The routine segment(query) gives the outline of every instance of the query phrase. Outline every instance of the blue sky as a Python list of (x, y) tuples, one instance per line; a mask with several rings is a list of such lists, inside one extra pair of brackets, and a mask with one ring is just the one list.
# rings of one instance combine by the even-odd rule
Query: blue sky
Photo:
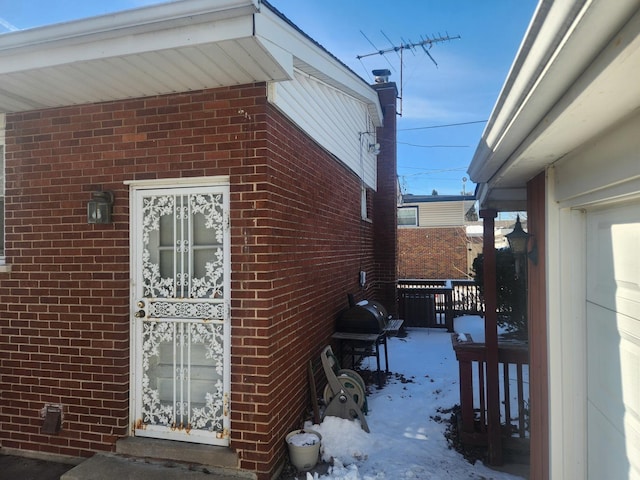
[[(391, 80), (400, 85), (400, 59), (395, 52), (358, 59), (357, 57), (402, 44), (440, 35), (458, 36), (462, 38), (434, 45), (429, 51), (438, 66), (422, 51), (405, 51), (402, 88), (402, 116), (398, 117), (398, 173), (403, 193), (429, 194), (436, 189), (440, 195), (474, 191), (475, 185), (463, 181), (481, 135), (537, 4), (537, 0), (270, 0), (272, 4), (306, 33), (367, 81), (372, 82), (371, 69), (387, 68), (391, 71)], [(163, 2), (152, 0), (0, 0), (0, 32), (29, 28)]]

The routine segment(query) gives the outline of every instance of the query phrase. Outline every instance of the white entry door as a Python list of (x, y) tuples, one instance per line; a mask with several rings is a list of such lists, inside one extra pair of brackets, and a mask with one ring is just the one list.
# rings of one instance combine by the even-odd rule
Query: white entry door
[(132, 189), (132, 281), (132, 402), (135, 435), (218, 445), (229, 445), (230, 356), (229, 311), (229, 259), (228, 188), (224, 186), (151, 189)]
[(601, 209), (595, 209), (587, 211), (587, 312), (587, 462), (589, 479), (640, 479), (640, 258), (638, 251), (640, 244), (640, 203), (635, 202)]

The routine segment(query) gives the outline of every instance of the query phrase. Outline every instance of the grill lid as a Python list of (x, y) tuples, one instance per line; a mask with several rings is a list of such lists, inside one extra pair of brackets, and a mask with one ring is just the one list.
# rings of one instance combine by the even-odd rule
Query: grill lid
[(337, 322), (336, 329), (341, 332), (356, 333), (382, 333), (387, 324), (388, 316), (387, 312), (383, 305), (374, 301), (363, 300), (342, 312)]

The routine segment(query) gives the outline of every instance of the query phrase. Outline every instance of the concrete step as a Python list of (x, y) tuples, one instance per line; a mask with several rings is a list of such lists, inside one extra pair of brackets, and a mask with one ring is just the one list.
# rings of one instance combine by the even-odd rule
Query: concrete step
[(209, 470), (223, 469), (238, 470), (239, 460), (237, 454), (227, 447), (216, 446), (185, 442), (139, 437), (127, 437), (117, 440), (115, 453), (128, 457), (163, 461), (171, 461), (184, 464), (195, 464), (208, 467)]
[(233, 480), (255, 478), (254, 476), (248, 476), (246, 472), (234, 472), (223, 469), (210, 469), (205, 466), (179, 463), (168, 461), (156, 461), (113, 454), (99, 453), (81, 463), (61, 476), (59, 480), (191, 480)]

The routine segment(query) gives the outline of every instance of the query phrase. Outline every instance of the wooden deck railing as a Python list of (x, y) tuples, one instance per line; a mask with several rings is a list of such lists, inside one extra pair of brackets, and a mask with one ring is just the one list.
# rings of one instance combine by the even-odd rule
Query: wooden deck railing
[(405, 326), (413, 326), (435, 328), (446, 328), (449, 332), (453, 332), (453, 319), (457, 316), (468, 314), (482, 314), (484, 310), (484, 304), (474, 280), (423, 280), (405, 279), (398, 281), (399, 316), (405, 321)]
[[(488, 445), (487, 426), (486, 346), (482, 343), (474, 343), (472, 338), (461, 339), (458, 334), (452, 334), (452, 343), (459, 365), (460, 387), (460, 405), (461, 409), (460, 430), (461, 441), (467, 444)], [(500, 343), (498, 356), (500, 381), (501, 421), (503, 443), (515, 445), (520, 440), (528, 440), (529, 435), (528, 388), (528, 349), (526, 345), (518, 343)]]

